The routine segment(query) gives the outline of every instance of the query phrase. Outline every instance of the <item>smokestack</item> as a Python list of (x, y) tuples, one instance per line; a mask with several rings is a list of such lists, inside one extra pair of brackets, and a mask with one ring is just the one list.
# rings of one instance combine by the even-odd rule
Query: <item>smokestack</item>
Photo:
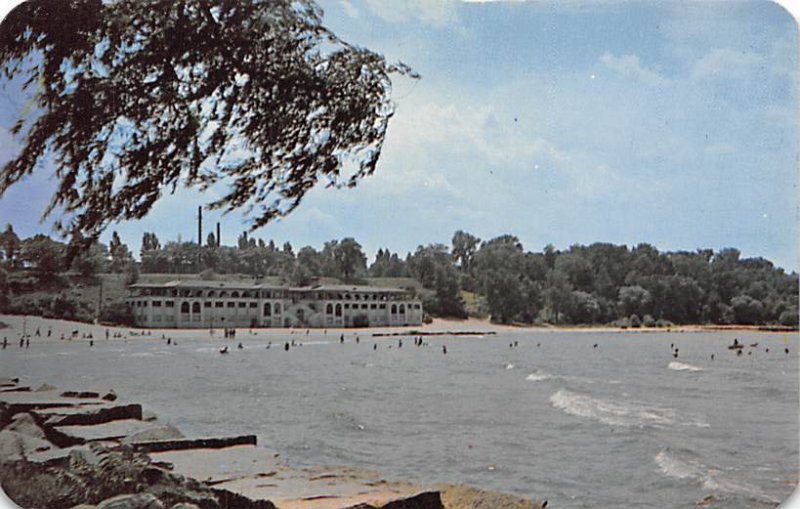
[(202, 207), (198, 205), (198, 246), (202, 247), (203, 242), (202, 237)]
[(220, 224), (218, 221), (216, 224), (216, 244), (217, 246), (221, 246), (220, 228)]

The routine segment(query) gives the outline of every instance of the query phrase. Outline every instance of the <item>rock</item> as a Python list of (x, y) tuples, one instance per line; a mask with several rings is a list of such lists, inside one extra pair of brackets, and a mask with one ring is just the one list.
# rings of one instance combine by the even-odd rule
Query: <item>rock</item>
[(11, 418), (11, 422), (6, 426), (3, 429), (7, 431), (13, 431), (25, 435), (45, 440), (45, 432), (36, 423), (33, 417), (27, 413), (18, 413)]
[(532, 501), (511, 495), (490, 491), (481, 490), (467, 486), (459, 485), (440, 485), (436, 487), (441, 490), (443, 506), (448, 509), (492, 509), (500, 507), (511, 509), (532, 509), (541, 507), (543, 503), (535, 503)]
[(157, 420), (157, 415), (152, 412), (145, 410), (143, 410), (141, 419), (145, 421), (152, 422)]
[(113, 390), (112, 390), (107, 393), (108, 394), (103, 395), (101, 399), (108, 401), (115, 401), (117, 398), (117, 396)]
[(394, 500), (382, 506), (382, 509), (444, 509), (439, 491), (429, 491), (417, 494), (410, 497)]
[(97, 509), (164, 509), (163, 505), (154, 495), (147, 493), (136, 494), (120, 495), (105, 500), (98, 504)]
[(200, 507), (194, 504), (188, 503), (178, 503), (174, 505), (169, 509), (201, 509)]
[(83, 504), (79, 504), (81, 505), (74, 506), (70, 509), (95, 509), (98, 507), (94, 505)]
[(186, 437), (176, 428), (170, 425), (165, 425), (155, 428), (146, 430), (131, 434), (121, 441), (126, 444), (150, 442), (167, 440), (182, 439)]
[(42, 439), (17, 432), (16, 431), (2, 430), (0, 433), (0, 462), (19, 460), (33, 453), (50, 449), (52, 444)]
[(39, 392), (52, 391), (56, 390), (56, 387), (46, 383), (45, 383), (34, 389), (34, 392)]

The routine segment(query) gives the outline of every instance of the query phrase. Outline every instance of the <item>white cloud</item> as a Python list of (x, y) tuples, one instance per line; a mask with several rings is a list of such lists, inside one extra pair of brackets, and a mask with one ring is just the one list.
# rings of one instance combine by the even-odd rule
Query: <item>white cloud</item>
[(340, 3), (345, 13), (351, 18), (359, 18), (360, 14), (359, 10), (348, 0), (340, 0)]
[(746, 77), (755, 71), (757, 67), (763, 64), (763, 58), (757, 54), (733, 50), (728, 48), (714, 48), (694, 63), (692, 70), (691, 76), (693, 80), (720, 79), (724, 79), (730, 77), (737, 78)]
[(408, 0), (398, 1), (376, 0), (365, 0), (367, 6), (372, 13), (386, 21), (397, 22), (417, 21), (434, 26), (443, 26), (457, 21), (457, 0)]
[(649, 85), (657, 85), (665, 82), (665, 78), (658, 73), (641, 65), (639, 57), (632, 54), (617, 57), (607, 51), (600, 57), (600, 61), (608, 68), (628, 78), (640, 81)]

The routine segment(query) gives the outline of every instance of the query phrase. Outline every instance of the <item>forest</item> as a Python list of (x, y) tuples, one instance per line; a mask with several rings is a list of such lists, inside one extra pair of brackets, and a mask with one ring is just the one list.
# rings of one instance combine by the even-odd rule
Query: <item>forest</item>
[[(90, 284), (101, 274), (120, 274), (128, 285), (149, 274), (189, 274), (208, 279), (235, 274), (259, 279), (269, 277), (289, 285), (310, 285), (324, 277), (351, 284), (368, 284), (371, 278), (412, 278), (417, 284), (407, 286), (421, 296), (427, 315), (443, 317), (490, 317), (493, 322), (527, 324), (611, 324), (626, 327), (647, 327), (677, 324), (776, 324), (795, 327), (798, 323), (798, 277), (763, 258), (743, 258), (736, 248), (662, 252), (645, 242), (632, 247), (603, 243), (571, 246), (562, 251), (549, 244), (538, 252), (526, 250), (516, 236), (502, 235), (485, 241), (464, 231), (456, 231), (449, 243), (421, 245), (404, 256), (379, 248), (371, 262), (355, 238), (328, 241), (319, 249), (307, 245), (296, 250), (288, 241), (281, 245), (242, 233), (235, 246), (221, 245), (211, 232), (203, 245), (179, 240), (161, 242), (155, 233), (144, 233), (138, 260), (114, 231), (109, 245), (97, 242), (67, 264), (67, 245), (40, 233), (21, 240), (9, 224), (0, 235), (0, 312), (45, 312), (70, 318), (70, 314), (53, 310), (54, 306), (73, 309), (61, 290), (77, 278)], [(44, 287), (52, 289), (53, 297), (46, 302), (47, 310), (19, 306), (17, 297)]]

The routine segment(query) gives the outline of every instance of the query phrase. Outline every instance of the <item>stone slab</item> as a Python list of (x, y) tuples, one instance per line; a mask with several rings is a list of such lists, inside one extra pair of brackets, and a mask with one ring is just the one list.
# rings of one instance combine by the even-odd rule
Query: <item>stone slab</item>
[(150, 422), (133, 419), (124, 419), (95, 425), (85, 425), (55, 426), (55, 429), (68, 436), (87, 441), (108, 440), (118, 440), (133, 434), (157, 428), (160, 426)]
[(284, 466), (282, 461), (272, 451), (252, 445), (239, 445), (218, 449), (191, 449), (148, 453), (152, 460), (156, 462), (164, 462), (173, 465), (175, 472), (190, 477), (213, 484), (246, 476), (264, 476), (273, 475), (280, 468)]

